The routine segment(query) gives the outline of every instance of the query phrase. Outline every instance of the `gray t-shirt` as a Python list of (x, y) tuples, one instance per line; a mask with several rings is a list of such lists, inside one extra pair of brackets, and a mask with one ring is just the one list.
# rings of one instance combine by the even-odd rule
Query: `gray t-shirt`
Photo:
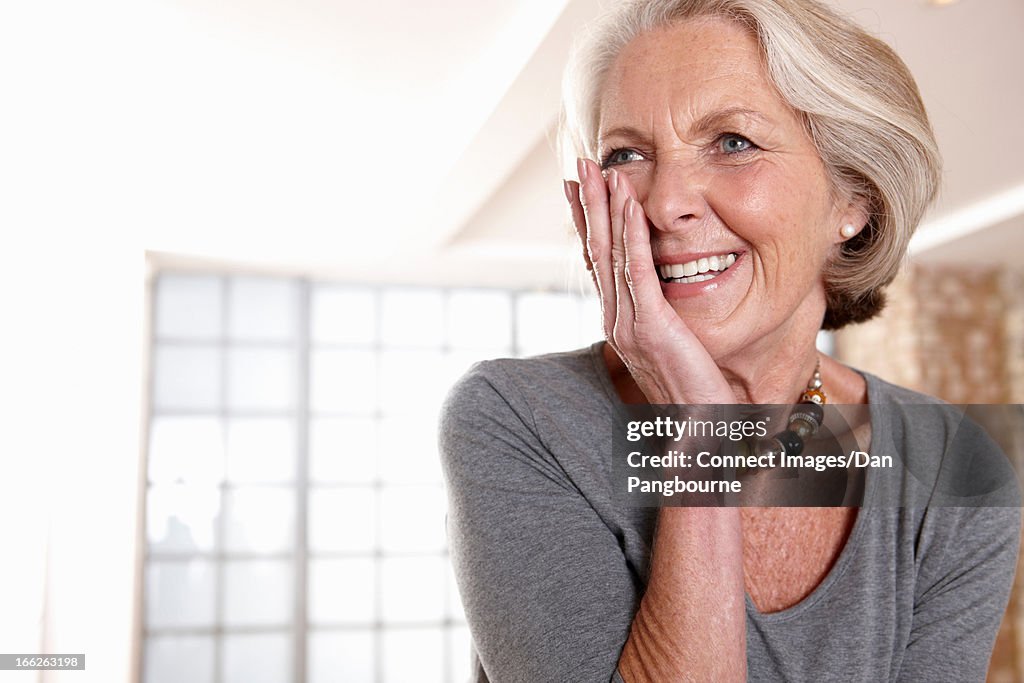
[[(616, 666), (646, 584), (657, 509), (625, 505), (611, 492), (611, 432), (623, 409), (596, 344), (587, 349), (520, 360), (504, 359), (476, 364), (451, 390), (442, 413), (439, 440), (449, 499), (447, 523), (452, 560), (474, 642), (473, 682), (621, 682)], [(871, 455), (890, 454), (915, 467), (897, 467), (888, 476), (867, 475), (865, 500), (842, 552), (822, 583), (808, 597), (784, 611), (762, 615), (747, 597), (747, 652), (749, 681), (895, 681), (919, 683), (983, 681), (1015, 572), (1020, 530), (1019, 492), (1014, 478), (995, 505), (950, 506), (955, 496), (936, 506), (937, 478), (965, 471), (959, 462), (992, 443), (957, 430), (946, 410), (917, 411), (910, 420), (898, 405), (942, 404), (866, 374), (872, 429)], [(917, 501), (928, 490), (927, 477), (905, 475), (925, 462), (935, 462), (930, 498)]]

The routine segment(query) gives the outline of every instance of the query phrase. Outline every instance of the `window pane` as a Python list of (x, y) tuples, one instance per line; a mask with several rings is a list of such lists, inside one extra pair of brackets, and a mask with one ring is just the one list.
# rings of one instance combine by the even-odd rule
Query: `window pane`
[(472, 669), (471, 645), (472, 641), (469, 629), (465, 626), (459, 626), (449, 629), (449, 660), (452, 666), (452, 676), (450, 680), (454, 683), (464, 683), (470, 680)]
[(198, 483), (216, 484), (223, 478), (223, 435), (219, 421), (215, 418), (189, 417), (154, 417), (151, 423), (148, 475), (151, 482), (166, 483), (181, 482), (193, 484)]
[[(341, 682), (368, 683), (374, 680), (374, 652), (372, 632), (315, 632), (310, 634), (308, 641), (309, 661), (308, 671), (310, 683), (337, 683)], [(419, 680), (415, 676), (411, 681)]]
[(182, 561), (151, 561), (147, 569), (146, 592), (147, 624), (149, 628), (172, 627), (209, 627), (214, 623), (215, 568), (212, 562), (202, 560)]
[(205, 636), (149, 636), (146, 643), (145, 660), (145, 683), (209, 683), (213, 682), (214, 652), (213, 638)]
[(443, 369), (444, 357), (440, 351), (433, 352), (427, 351), (395, 350), (383, 352), (380, 357), (380, 406), (385, 413), (394, 415), (421, 414), (425, 408), (436, 412), (447, 389), (443, 384)]
[(433, 551), (440, 552), (445, 546), (445, 520), (446, 502), (443, 489), (438, 485), (423, 486), (404, 485), (384, 487), (381, 494), (381, 545), (384, 552)]
[[(338, 286), (267, 277), (160, 276), (154, 290), (154, 335), (173, 341), (156, 345), (153, 358), (153, 405), (147, 466), (147, 557), (145, 569), (146, 628), (213, 628), (218, 608), (225, 629), (218, 654), (212, 636), (146, 635), (146, 681), (222, 681), (292, 681), (297, 524), (299, 446), (308, 443), (308, 525), (307, 604), (312, 631), (307, 635), (308, 681), (440, 680), (446, 673), (460, 683), (469, 678), (469, 634), (450, 563), (444, 553), (446, 504), (436, 443), (437, 411), (447, 390), (476, 360), (577, 348), (601, 337), (598, 298), (542, 293), (519, 295), (501, 290), (455, 290)], [(297, 424), (300, 349), (295, 346), (304, 323), (310, 325), (309, 423)], [(170, 561), (159, 553), (228, 552), (228, 559)], [(246, 559), (233, 553), (274, 556)]]
[(454, 291), (449, 294), (448, 303), (448, 339), (450, 347), (461, 349), (484, 349), (493, 350), (496, 355), (506, 353), (511, 344), (512, 314), (511, 302), (508, 293), (501, 291)]
[(311, 402), (312, 410), (318, 412), (333, 412), (363, 414), (370, 414), (375, 410), (377, 393), (377, 355), (369, 351), (327, 350), (329, 351), (314, 351), (311, 355)]
[(377, 441), (377, 422), (370, 418), (337, 418), (333, 419), (313, 419), (310, 424), (310, 464), (312, 481), (319, 482), (372, 483), (376, 477)]
[(295, 541), (295, 496), (293, 488), (261, 487), (241, 487), (224, 492), (224, 505), (226, 518), (225, 531), (225, 547), (228, 552), (252, 552), (265, 553), (293, 551)]
[(266, 634), (250, 635), (228, 635), (223, 638), (223, 683), (287, 683), (292, 680), (293, 668), (291, 650), (291, 636), (287, 634)]
[(155, 303), (155, 334), (158, 338), (217, 339), (221, 335), (222, 317), (222, 286), (220, 277), (187, 275), (161, 275), (156, 282)]
[(374, 292), (370, 289), (337, 287), (320, 285), (313, 289), (311, 306), (312, 326), (312, 341), (316, 344), (355, 344), (370, 345), (376, 340), (377, 314)]
[(293, 575), (291, 561), (281, 560), (239, 560), (225, 562), (224, 609), (225, 623), (230, 626), (267, 625), (289, 625), (293, 620)]
[(383, 292), (381, 299), (381, 340), (384, 345), (397, 347), (438, 348), (443, 345), (445, 315), (443, 298), (440, 291), (421, 289), (395, 289)]
[(287, 341), (294, 338), (297, 324), (297, 290), (295, 281), (272, 278), (238, 277), (229, 281), (228, 331), (230, 338), (237, 340), (262, 340)]
[(381, 420), (381, 440), (378, 466), (384, 481), (398, 483), (440, 483), (442, 479), (440, 460), (437, 450), (437, 421), (436, 414), (426, 414), (418, 417), (392, 418)]
[(244, 349), (236, 348), (229, 351), (228, 380), (228, 391), (229, 408), (236, 410), (289, 410), (293, 408), (296, 385), (296, 359), (291, 351), (280, 349)]
[(517, 342), (522, 355), (528, 355), (573, 349), (578, 345), (579, 311), (573, 298), (560, 294), (524, 294), (517, 299)]
[(154, 380), (154, 406), (160, 410), (216, 410), (220, 402), (220, 350), (216, 347), (171, 347), (163, 346), (156, 349), (153, 362)]
[(228, 480), (238, 483), (269, 483), (294, 481), (296, 472), (296, 431), (294, 421), (287, 418), (230, 419), (227, 423), (227, 458)]
[(190, 552), (211, 551), (215, 546), (217, 519), (220, 509), (220, 493), (218, 487), (175, 484), (165, 485), (155, 485), (149, 488), (147, 499), (147, 537), (151, 552)]
[(404, 683), (411, 681), (430, 683), (443, 681), (443, 657), (444, 649), (441, 629), (402, 628), (404, 629), (387, 629), (382, 635), (383, 667), (383, 679), (385, 683)]
[(310, 562), (309, 611), (311, 621), (318, 624), (357, 623), (370, 625), (374, 620), (376, 587), (374, 560), (369, 557), (348, 559), (314, 560)]
[(373, 553), (375, 534), (375, 502), (373, 489), (358, 487), (342, 487), (344, 488), (312, 490), (310, 494), (309, 529), (309, 544), (311, 549), (318, 552), (349, 551)]
[(448, 559), (440, 556), (425, 556), (423, 557), (404, 557), (382, 558), (381, 565), (382, 616), (385, 621), (440, 621), (444, 618), (445, 564)]

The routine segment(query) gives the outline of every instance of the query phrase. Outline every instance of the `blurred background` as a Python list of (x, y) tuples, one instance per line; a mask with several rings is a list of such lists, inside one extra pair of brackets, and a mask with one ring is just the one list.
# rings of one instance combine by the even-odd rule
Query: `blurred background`
[[(599, 339), (598, 313), (570, 237), (553, 139), (561, 74), (573, 33), (600, 11), (597, 0), (454, 0), (430, 3), (299, 0), (97, 0), (91, 3), (41, 0), (0, 9), (0, 218), (5, 242), (0, 252), (0, 530), (0, 652), (87, 653), (86, 672), (0, 672), (0, 681), (165, 683), (466, 681), (469, 638), (445, 553), (443, 491), (434, 438), (436, 410), (448, 386), (476, 359), (575, 348)], [(955, 402), (1024, 403), (1024, 169), (1023, 4), (1018, 0), (837, 0), (835, 4), (896, 47), (918, 79), (947, 163), (942, 195), (913, 242), (911, 259), (883, 318), (820, 340), (847, 363)], [(998, 644), (990, 681), (1024, 681), (1024, 604), (1015, 596)]]

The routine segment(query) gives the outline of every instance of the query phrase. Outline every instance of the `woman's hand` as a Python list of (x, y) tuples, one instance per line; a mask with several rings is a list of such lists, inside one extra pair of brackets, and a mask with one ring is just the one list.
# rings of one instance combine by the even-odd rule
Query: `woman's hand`
[[(627, 683), (678, 680), (738, 682), (746, 681), (745, 613), (741, 529), (738, 508), (694, 507), (666, 507), (660, 511), (651, 557), (650, 578), (621, 655), (618, 670)], [(606, 183), (597, 164), (582, 158), (579, 162), (580, 185), (566, 182), (566, 191), (588, 268), (592, 271), (601, 298), (605, 336), (651, 404), (734, 404), (734, 394), (710, 355), (663, 295), (653, 257), (647, 218), (626, 177), (612, 170)]]
[(708, 352), (664, 297), (653, 258), (647, 217), (626, 177), (612, 169), (605, 182), (598, 164), (581, 158), (578, 163), (580, 183), (566, 182), (566, 192), (572, 211), (574, 225), (581, 241), (587, 268), (591, 270), (601, 298), (604, 335), (649, 401), (654, 404), (722, 404), (735, 402), (733, 392)]

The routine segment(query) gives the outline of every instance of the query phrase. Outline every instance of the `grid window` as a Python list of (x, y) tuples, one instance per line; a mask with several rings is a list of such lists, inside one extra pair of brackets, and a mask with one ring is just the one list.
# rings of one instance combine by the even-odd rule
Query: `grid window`
[(599, 336), (598, 310), (593, 299), (557, 293), (342, 285), (301, 279), (162, 273), (153, 286), (152, 388), (147, 471), (143, 682), (280, 683), (431, 681), (454, 683), (468, 680), (470, 639), (447, 554), (444, 525), (445, 499), (436, 442), (436, 417), (445, 392), (472, 363), (487, 358), (563, 350), (588, 344)]

